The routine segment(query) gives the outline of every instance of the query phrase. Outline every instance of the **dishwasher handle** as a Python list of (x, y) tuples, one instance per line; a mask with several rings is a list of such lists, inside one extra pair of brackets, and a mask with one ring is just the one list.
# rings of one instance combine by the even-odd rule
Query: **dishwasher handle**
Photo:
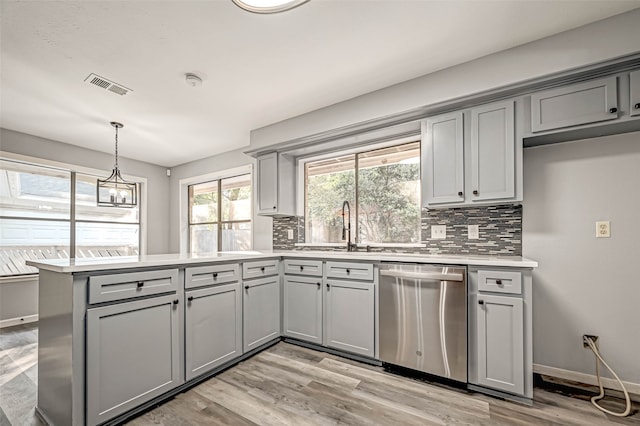
[(440, 281), (447, 281), (462, 282), (464, 281), (464, 277), (462, 273), (451, 272), (447, 273), (426, 271), (419, 272), (396, 270), (380, 270), (380, 276), (387, 276), (399, 278)]

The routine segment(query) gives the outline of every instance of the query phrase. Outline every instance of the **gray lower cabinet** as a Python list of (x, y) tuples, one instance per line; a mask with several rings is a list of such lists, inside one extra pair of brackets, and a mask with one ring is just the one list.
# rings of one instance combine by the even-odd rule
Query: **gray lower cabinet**
[(185, 323), (185, 343), (186, 381), (194, 378), (224, 363), (242, 355), (242, 288), (239, 282), (203, 288), (186, 292)]
[(327, 278), (325, 288), (326, 299), (325, 326), (325, 345), (334, 348), (374, 358), (375, 354), (375, 286), (373, 282), (363, 282), (331, 279)]
[(499, 296), (479, 293), (477, 298), (478, 302), (476, 321), (477, 331), (477, 346), (478, 384), (492, 388), (516, 394), (524, 394), (524, 345), (523, 300), (518, 297)]
[(613, 76), (605, 78), (588, 81), (534, 93), (531, 96), (531, 132), (537, 132), (556, 129), (614, 119), (618, 118), (617, 77)]
[(283, 334), (286, 336), (318, 344), (323, 344), (322, 327), (322, 320), (323, 316), (322, 307), (323, 305), (322, 276), (313, 277), (285, 275), (283, 285)]
[(270, 277), (243, 281), (243, 351), (247, 352), (279, 337), (281, 333), (280, 286), (280, 276), (276, 275)]
[(179, 330), (182, 311), (179, 296), (172, 294), (163, 296), (88, 309), (86, 320), (86, 392), (87, 424), (94, 425), (104, 422), (162, 394), (181, 384), (181, 376)]

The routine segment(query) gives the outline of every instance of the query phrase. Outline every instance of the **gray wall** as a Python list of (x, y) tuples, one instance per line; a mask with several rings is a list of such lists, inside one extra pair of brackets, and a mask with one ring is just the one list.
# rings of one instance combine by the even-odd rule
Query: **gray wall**
[(251, 150), (309, 135), (445, 101), (583, 66), (637, 52), (640, 45), (640, 8), (632, 11), (527, 44), (490, 55), (373, 92), (255, 130), (251, 132)]
[[(523, 256), (539, 261), (539, 267), (534, 271), (533, 302), (534, 362), (543, 365), (595, 375), (594, 358), (590, 351), (583, 349), (581, 339), (582, 334), (598, 334), (602, 355), (623, 380), (640, 384), (640, 278), (637, 270), (640, 251), (640, 132), (524, 149)], [(595, 239), (595, 221), (607, 220), (611, 222), (611, 239)]]
[[(170, 242), (169, 246), (171, 252), (180, 252), (181, 228), (186, 232), (186, 224), (180, 220), (180, 210), (181, 202), (184, 209), (187, 204), (187, 193), (181, 190), (180, 180), (211, 173), (222, 172), (234, 168), (252, 164), (254, 172), (253, 180), (254, 196), (255, 201), (256, 179), (255, 175), (256, 159), (246, 155), (240, 149), (222, 154), (198, 160), (175, 167), (171, 169), (170, 188), (169, 218)], [(253, 223), (253, 249), (260, 250), (272, 248), (272, 220), (268, 217), (256, 216), (256, 204), (254, 200)]]
[[(166, 169), (152, 164), (124, 158), (119, 158), (120, 169), (125, 173), (147, 178), (147, 254), (165, 253), (169, 251), (169, 237), (168, 233), (169, 215), (169, 180), (166, 176)], [(113, 168), (114, 159), (113, 155), (35, 136), (0, 128), (0, 150), (16, 154), (109, 171)]]

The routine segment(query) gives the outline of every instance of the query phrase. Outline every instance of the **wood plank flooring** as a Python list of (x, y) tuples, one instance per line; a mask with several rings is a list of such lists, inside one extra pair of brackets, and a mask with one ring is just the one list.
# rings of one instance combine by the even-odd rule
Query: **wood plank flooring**
[[(640, 416), (637, 404), (633, 415), (626, 418), (608, 416), (594, 408), (584, 395), (576, 398), (539, 388), (534, 389), (534, 406), (527, 406), (457, 389), (453, 389), (387, 373), (381, 368), (285, 343), (280, 343), (183, 393), (129, 422), (131, 426), (163, 425), (170, 426), (209, 425), (484, 425), (621, 425), (640, 426)], [(41, 425), (34, 413), (37, 376), (37, 325), (26, 325), (0, 330), (0, 426), (17, 425)], [(609, 409), (621, 410), (623, 401), (607, 397)]]

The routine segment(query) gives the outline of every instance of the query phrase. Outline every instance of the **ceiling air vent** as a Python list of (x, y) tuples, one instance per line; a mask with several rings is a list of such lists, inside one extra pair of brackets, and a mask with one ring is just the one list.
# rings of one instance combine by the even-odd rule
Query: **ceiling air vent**
[(133, 90), (126, 88), (126, 87), (102, 77), (92, 73), (84, 81), (88, 83), (99, 87), (120, 95), (124, 95)]

